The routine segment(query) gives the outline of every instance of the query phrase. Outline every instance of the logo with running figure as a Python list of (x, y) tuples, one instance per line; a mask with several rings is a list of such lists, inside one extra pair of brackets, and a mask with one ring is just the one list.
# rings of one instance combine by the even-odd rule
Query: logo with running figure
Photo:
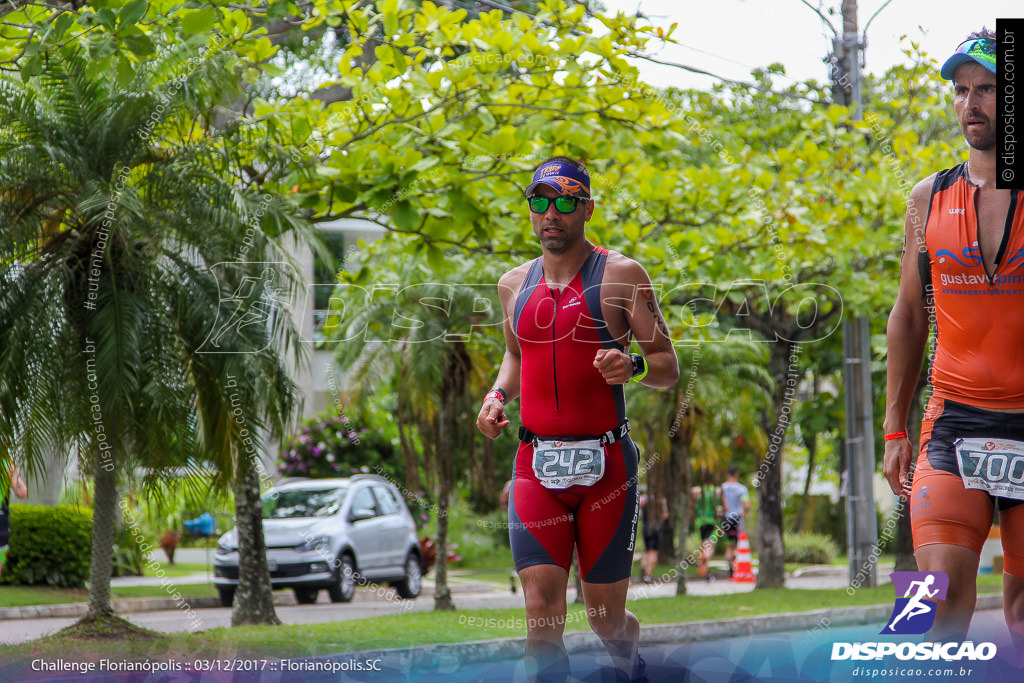
[(893, 572), (890, 576), (897, 596), (893, 610), (887, 625), (879, 632), (883, 634), (896, 634), (909, 635), (926, 633), (933, 624), (938, 600), (945, 600), (949, 582), (948, 576), (942, 572)]

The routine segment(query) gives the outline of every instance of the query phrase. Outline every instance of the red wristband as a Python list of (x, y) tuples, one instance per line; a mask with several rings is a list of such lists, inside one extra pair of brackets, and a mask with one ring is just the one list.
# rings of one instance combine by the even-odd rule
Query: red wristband
[(908, 437), (908, 433), (906, 431), (902, 431), (884, 435), (884, 441), (888, 442), (888, 441), (906, 438)]

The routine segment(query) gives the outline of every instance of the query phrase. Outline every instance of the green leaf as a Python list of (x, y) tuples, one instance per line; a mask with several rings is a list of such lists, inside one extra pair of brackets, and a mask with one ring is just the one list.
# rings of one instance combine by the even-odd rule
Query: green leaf
[(494, 117), (486, 106), (481, 106), (478, 110), (478, 115), (485, 129), (493, 129), (496, 125), (496, 121)]
[(182, 31), (187, 34), (205, 33), (209, 31), (214, 25), (216, 18), (216, 9), (207, 7), (199, 10), (186, 11), (182, 16), (181, 21)]
[(27, 80), (39, 73), (41, 64), (41, 58), (37, 55), (35, 55), (24, 61), (21, 67), (21, 76), (23, 80)]
[(58, 17), (54, 23), (51, 33), (51, 40), (56, 41), (60, 40), (75, 21), (75, 14), (67, 12)]
[(331, 166), (321, 165), (316, 166), (316, 173), (321, 176), (331, 178), (337, 177), (341, 175), (342, 171), (338, 169)]
[[(115, 53), (116, 49), (116, 42), (109, 36), (100, 34), (98, 38), (90, 42), (88, 50), (90, 58), (95, 61), (104, 59)], [(106, 68), (94, 63), (92, 66), (98, 70)]]
[(111, 8), (101, 8), (96, 14), (96, 22), (112, 31), (115, 29), (117, 17)]
[(404, 53), (397, 47), (391, 47), (392, 57), (395, 69), (402, 75), (408, 68), (408, 64)]
[(131, 82), (135, 75), (134, 68), (132, 64), (126, 56), (122, 55), (117, 61), (117, 82), (123, 87)]
[(151, 39), (144, 33), (139, 35), (133, 35), (125, 36), (121, 39), (132, 53), (140, 57), (144, 57), (155, 53), (155, 47)]
[(392, 219), (396, 227), (402, 230), (413, 230), (418, 226), (420, 218), (418, 210), (409, 202), (404, 200), (396, 203), (392, 212)]
[(302, 116), (297, 116), (292, 119), (292, 131), (295, 138), (299, 143), (305, 142), (309, 137), (311, 133), (311, 128), (308, 120)]
[(426, 255), (428, 264), (434, 272), (444, 272), (446, 264), (445, 253), (439, 248), (432, 244), (428, 244), (426, 248)]
[(148, 0), (133, 0), (121, 8), (118, 17), (118, 25), (122, 27), (136, 24), (145, 15), (148, 8)]
[(441, 162), (440, 158), (436, 156), (432, 156), (430, 157), (426, 157), (412, 166), (412, 170), (418, 173), (421, 173), (430, 169), (440, 164)]
[(394, 36), (398, 31), (398, 22), (397, 13), (394, 11), (384, 11), (383, 14), (384, 29), (386, 37)]
[(283, 67), (269, 62), (262, 62), (259, 66), (266, 75), (273, 77), (279, 77), (283, 76), (288, 72)]
[(375, 55), (379, 61), (389, 65), (393, 64), (393, 53), (392, 48), (388, 45), (379, 45), (374, 48)]

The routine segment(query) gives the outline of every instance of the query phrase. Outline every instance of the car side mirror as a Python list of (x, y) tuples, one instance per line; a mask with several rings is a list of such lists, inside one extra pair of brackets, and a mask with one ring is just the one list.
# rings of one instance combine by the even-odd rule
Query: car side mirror
[(363, 508), (352, 511), (349, 516), (349, 522), (355, 522), (375, 517), (376, 516), (373, 510), (367, 508)]

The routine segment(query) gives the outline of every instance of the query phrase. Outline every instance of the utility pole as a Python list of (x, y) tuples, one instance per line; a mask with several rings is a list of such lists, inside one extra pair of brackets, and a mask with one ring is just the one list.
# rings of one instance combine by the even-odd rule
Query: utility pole
[[(870, 329), (868, 317), (859, 315), (855, 320), (843, 319), (846, 446), (847, 451), (846, 494), (849, 568), (851, 585), (877, 587), (876, 563), (870, 557), (877, 543), (877, 524), (873, 491), (875, 463), (872, 410)], [(857, 0), (842, 0), (842, 33), (834, 38), (833, 91), (837, 102), (852, 109), (854, 121), (862, 117), (861, 59), (862, 43), (858, 34)]]

